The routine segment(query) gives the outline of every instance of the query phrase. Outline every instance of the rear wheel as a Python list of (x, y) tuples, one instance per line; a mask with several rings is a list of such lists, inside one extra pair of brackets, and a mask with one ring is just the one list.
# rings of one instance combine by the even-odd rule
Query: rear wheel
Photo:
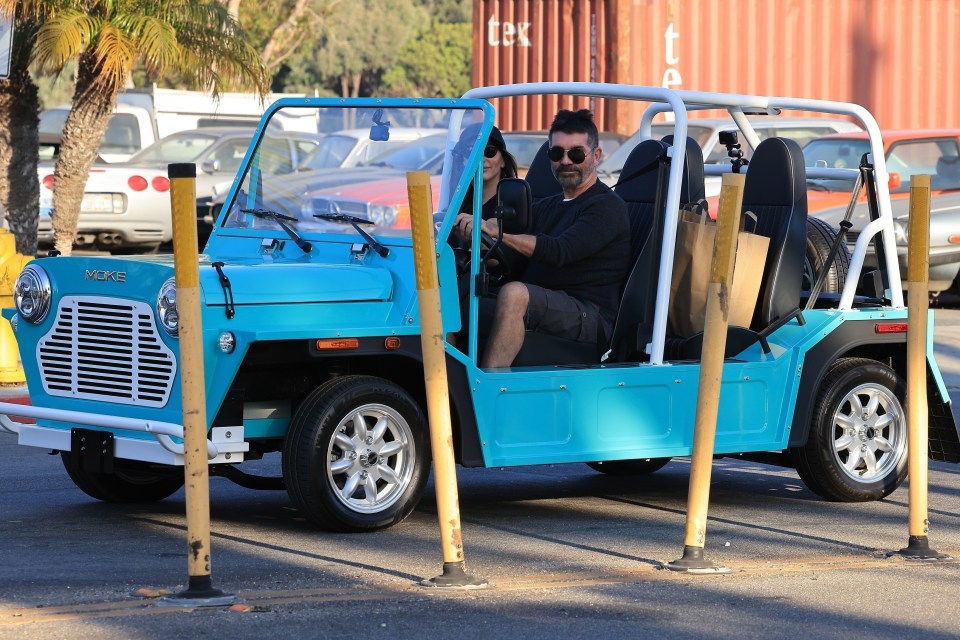
[(184, 473), (181, 467), (161, 467), (141, 462), (116, 460), (113, 473), (105, 473), (86, 471), (75, 468), (71, 460), (69, 452), (61, 452), (61, 457), (68, 474), (78, 488), (91, 497), (107, 502), (120, 503), (156, 502), (165, 498), (176, 492), (184, 483)]
[(810, 489), (828, 500), (850, 502), (878, 500), (893, 492), (907, 475), (907, 426), (903, 403), (905, 388), (903, 380), (890, 368), (876, 361), (858, 358), (843, 358), (833, 364), (824, 379), (815, 405), (807, 444), (794, 451), (798, 474)]
[(365, 376), (343, 376), (320, 386), (303, 401), (293, 417), (283, 448), (283, 469), (285, 485), (295, 506), (314, 524), (329, 530), (357, 532), (386, 528), (403, 520), (419, 502), (429, 471), (429, 455), (426, 420), (419, 406), (402, 387), (383, 379)]
[(586, 463), (589, 467), (595, 470), (609, 475), (620, 476), (631, 476), (647, 475), (655, 472), (667, 464), (671, 459), (669, 456), (664, 458), (652, 458), (596, 462)]
[[(823, 270), (838, 233), (830, 224), (818, 218), (811, 217), (807, 218), (807, 238), (801, 290), (807, 292), (811, 291), (819, 273)], [(840, 247), (828, 271), (821, 292), (826, 293), (841, 293), (846, 280), (850, 257), (845, 241)]]

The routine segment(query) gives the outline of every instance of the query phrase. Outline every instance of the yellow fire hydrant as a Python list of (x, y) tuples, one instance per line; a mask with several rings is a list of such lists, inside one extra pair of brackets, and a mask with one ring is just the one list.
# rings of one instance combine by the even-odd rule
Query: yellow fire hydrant
[[(19, 274), (31, 258), (16, 252), (15, 239), (8, 229), (0, 228), (0, 308), (14, 307), (13, 298), (14, 285)], [(25, 374), (19, 359), (19, 353), (15, 337), (9, 322), (4, 318), (0, 317), (0, 384), (16, 384), (25, 382)]]

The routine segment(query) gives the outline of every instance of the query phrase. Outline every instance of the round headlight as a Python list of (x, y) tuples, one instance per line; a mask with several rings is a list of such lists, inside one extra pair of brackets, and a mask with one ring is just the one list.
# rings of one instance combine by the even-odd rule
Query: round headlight
[(179, 320), (179, 316), (177, 308), (176, 284), (174, 278), (169, 278), (162, 286), (158, 295), (156, 307), (159, 321), (164, 330), (170, 335), (174, 337), (178, 336)]
[(14, 287), (14, 302), (18, 313), (24, 320), (33, 324), (38, 324), (43, 320), (49, 311), (52, 297), (50, 281), (44, 269), (36, 265), (29, 265), (19, 274)]

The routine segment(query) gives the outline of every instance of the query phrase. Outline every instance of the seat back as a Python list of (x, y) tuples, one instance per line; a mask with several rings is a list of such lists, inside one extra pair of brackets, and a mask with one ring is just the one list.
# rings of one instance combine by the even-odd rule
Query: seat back
[(943, 156), (937, 160), (936, 167), (936, 172), (932, 179), (931, 184), (932, 188), (937, 189), (960, 189), (960, 156), (952, 155), (950, 156)]
[(530, 186), (533, 204), (545, 198), (562, 192), (562, 188), (554, 174), (547, 153), (549, 146), (549, 141), (545, 141), (538, 150), (532, 161), (525, 178)]
[[(618, 361), (640, 359), (652, 321), (661, 248), (662, 229), (655, 218), (663, 213), (666, 197), (669, 165), (665, 163), (661, 172), (661, 159), (666, 159), (666, 150), (673, 142), (672, 134), (661, 141), (648, 140), (640, 143), (630, 154), (621, 173), (621, 181), (614, 189), (627, 202), (631, 225), (631, 244), (633, 251), (633, 265), (624, 286), (621, 301), (610, 342), (611, 358)], [(695, 140), (687, 138), (680, 205), (704, 199), (704, 175), (702, 150)]]
[(806, 242), (807, 208), (806, 176), (804, 157), (798, 144), (793, 140), (774, 137), (763, 140), (756, 149), (751, 159), (745, 179), (742, 210), (753, 212), (757, 218), (755, 233), (767, 236), (770, 240), (757, 307), (750, 328), (759, 332), (778, 319), (784, 317), (799, 306)]

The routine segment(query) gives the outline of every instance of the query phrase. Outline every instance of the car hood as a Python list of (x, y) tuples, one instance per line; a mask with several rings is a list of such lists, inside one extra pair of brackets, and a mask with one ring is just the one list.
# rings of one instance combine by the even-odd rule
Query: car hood
[[(280, 263), (266, 263), (257, 261), (223, 261), (222, 272), (229, 279), (234, 304), (239, 305), (385, 301), (391, 299), (393, 292), (393, 278), (388, 270), (364, 265)], [(225, 304), (218, 272), (208, 260), (201, 263), (200, 280), (207, 304), (213, 306)]]

